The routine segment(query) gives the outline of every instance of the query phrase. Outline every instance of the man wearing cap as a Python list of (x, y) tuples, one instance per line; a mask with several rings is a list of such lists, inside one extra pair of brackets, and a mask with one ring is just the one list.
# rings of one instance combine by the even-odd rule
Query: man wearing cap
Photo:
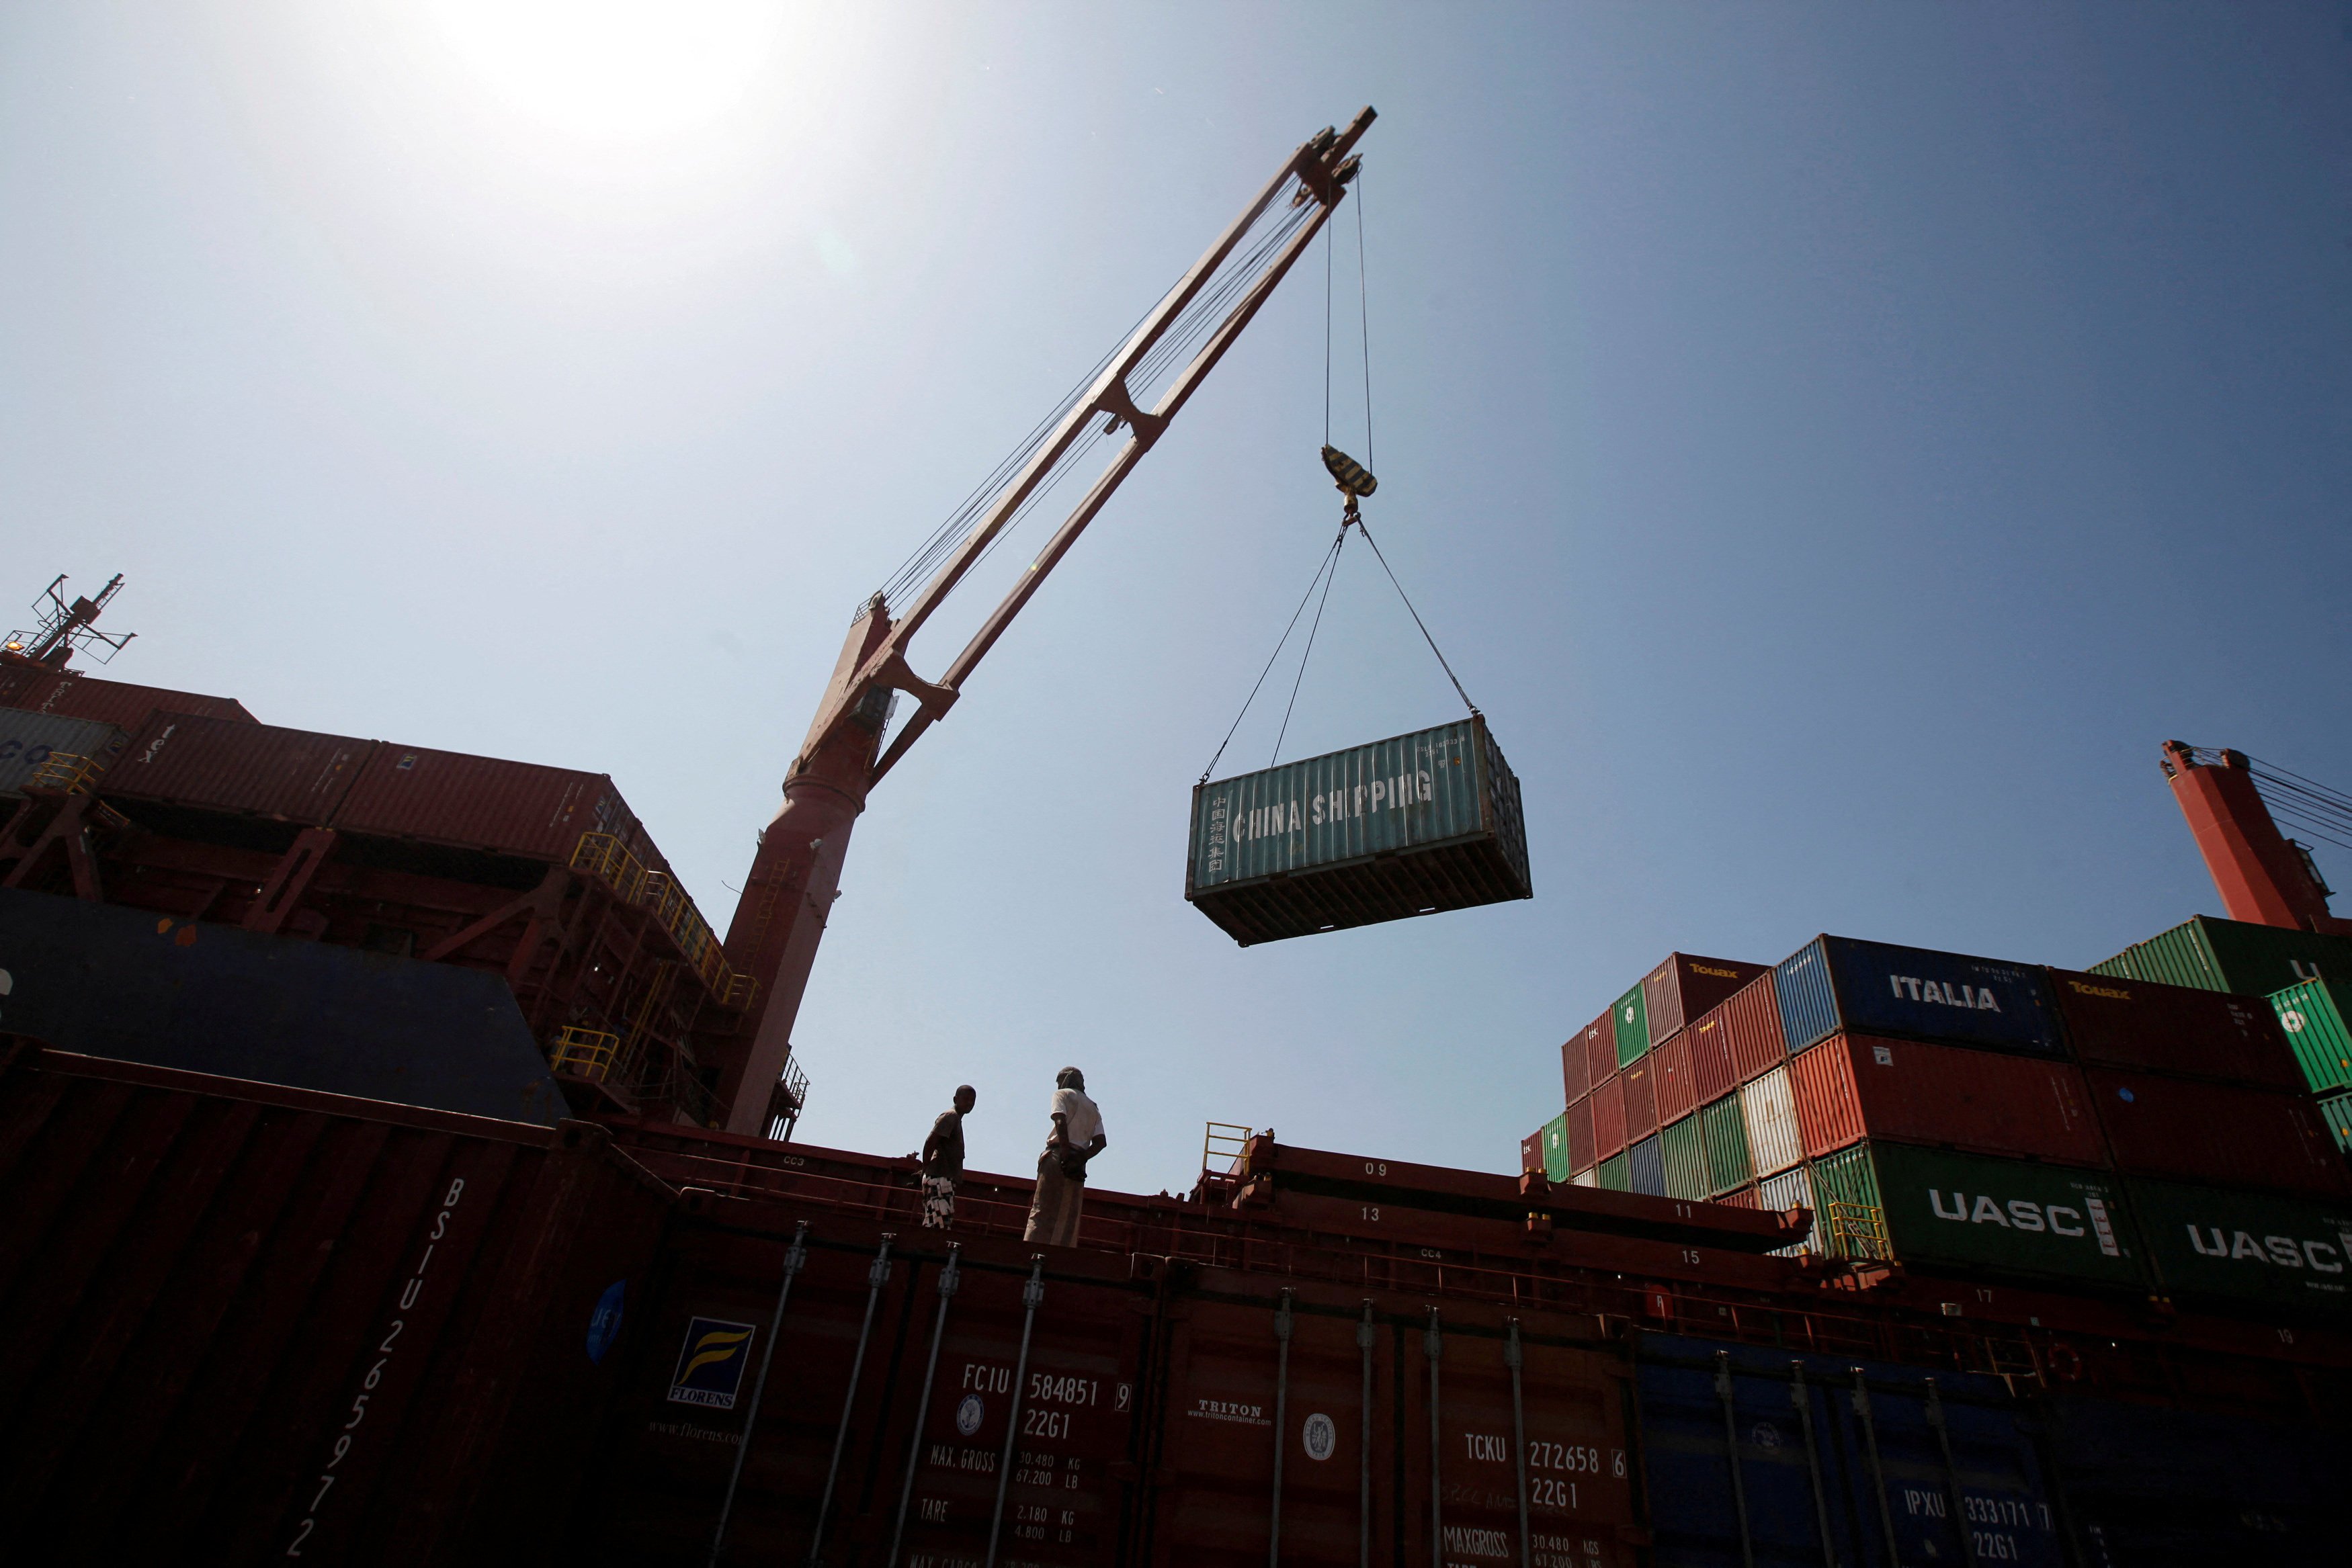
[(1039, 1164), (1035, 1193), (1024, 1232), (1024, 1240), (1061, 1246), (1076, 1245), (1087, 1163), (1108, 1145), (1098, 1108), (1086, 1093), (1083, 1074), (1074, 1066), (1061, 1070), (1051, 1103), (1051, 1131)]

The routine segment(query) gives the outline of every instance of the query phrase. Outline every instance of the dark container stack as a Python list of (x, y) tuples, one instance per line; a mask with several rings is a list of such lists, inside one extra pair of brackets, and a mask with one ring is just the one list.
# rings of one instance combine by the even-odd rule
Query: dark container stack
[(1533, 896), (1517, 782), (1481, 716), (1195, 788), (1186, 884), (1186, 898), (1243, 946)]

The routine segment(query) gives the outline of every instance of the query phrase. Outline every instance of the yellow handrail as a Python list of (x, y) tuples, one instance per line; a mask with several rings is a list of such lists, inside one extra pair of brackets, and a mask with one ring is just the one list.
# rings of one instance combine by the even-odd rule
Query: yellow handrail
[(752, 977), (734, 971), (725, 956), (722, 945), (673, 875), (644, 867), (614, 834), (600, 832), (583, 833), (571, 861), (572, 869), (598, 876), (625, 902), (647, 906), (667, 932), (689, 965), (719, 1004), (730, 1008), (747, 1007), (757, 987)]
[[(1208, 1122), (1206, 1125), (1202, 1168), (1204, 1175), (1240, 1175), (1243, 1157), (1254, 1132), (1253, 1128), (1242, 1124)], [(1216, 1170), (1213, 1164), (1220, 1155), (1227, 1161), (1224, 1172)]]
[(552, 1069), (601, 1083), (612, 1069), (619, 1040), (617, 1034), (568, 1025), (559, 1030), (549, 1057)]
[(32, 789), (68, 793), (85, 790), (104, 769), (104, 763), (97, 759), (74, 754), (53, 752), (27, 778), (27, 786)]
[(1883, 1207), (1832, 1199), (1828, 1205), (1829, 1234), (1827, 1249), (1842, 1257), (1892, 1261), (1892, 1249)]

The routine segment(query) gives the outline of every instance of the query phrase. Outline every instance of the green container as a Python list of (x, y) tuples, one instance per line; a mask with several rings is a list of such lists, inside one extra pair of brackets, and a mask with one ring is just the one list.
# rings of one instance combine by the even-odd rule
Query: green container
[(1745, 1186), (1753, 1177), (1752, 1163), (1740, 1097), (1736, 1092), (1703, 1108), (1696, 1118), (1701, 1122), (1704, 1150), (1708, 1170), (1710, 1196), (1721, 1196)]
[(1243, 946), (1532, 896), (1518, 785), (1481, 716), (1195, 787), (1185, 896)]
[(2125, 1184), (2158, 1288), (2177, 1301), (2284, 1308), (2334, 1317), (2352, 1316), (2352, 1206), (2326, 1204), (2267, 1193), (2127, 1178)]
[(1866, 1142), (1814, 1162), (1810, 1168), (1823, 1249), (1849, 1257), (1885, 1256), (1908, 1264), (2137, 1289), (2147, 1288), (2119, 1184), (2105, 1173), (1880, 1142)]
[(2322, 1092), (2352, 1086), (2352, 1029), (2347, 1029), (2347, 1017), (2352, 1008), (2352, 976), (2344, 982), (2326, 979), (2308, 980), (2276, 992), (2269, 998), (2310, 1087)]
[(1685, 1116), (1662, 1129), (1660, 1139), (1666, 1197), (1702, 1202), (1710, 1196), (1710, 1176), (1703, 1146), (1700, 1120), (1696, 1114)]
[(1621, 1069), (1640, 1059), (1650, 1050), (1646, 1008), (1643, 988), (1639, 983), (1617, 1001), (1612, 1010), (1617, 1061)]
[(1567, 1115), (1565, 1112), (1545, 1125), (1541, 1131), (1543, 1168), (1547, 1179), (1553, 1183), (1568, 1183), (1572, 1176), (1567, 1135)]
[(1603, 1189), (1630, 1192), (1632, 1188), (1629, 1154), (1622, 1153), (1600, 1163), (1598, 1168), (1598, 1186)]
[(2317, 1101), (2317, 1109), (2340, 1149), (2352, 1155), (2352, 1092), (2323, 1097)]
[(2315, 977), (2352, 983), (2352, 938), (2200, 915), (2091, 967), (2091, 972), (2112, 977), (2264, 997)]

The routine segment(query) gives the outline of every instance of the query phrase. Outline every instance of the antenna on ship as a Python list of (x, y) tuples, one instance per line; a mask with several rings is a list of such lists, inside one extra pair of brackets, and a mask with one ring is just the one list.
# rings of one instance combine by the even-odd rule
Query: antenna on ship
[(94, 599), (78, 596), (68, 602), (60, 591), (68, 577), (60, 573), (31, 605), (42, 617), (34, 631), (13, 631), (0, 649), (0, 663), (32, 664), (61, 671), (76, 652), (89, 652), (98, 664), (108, 664), (137, 633), (111, 634), (96, 629), (94, 622), (124, 583), (123, 575), (118, 572)]

